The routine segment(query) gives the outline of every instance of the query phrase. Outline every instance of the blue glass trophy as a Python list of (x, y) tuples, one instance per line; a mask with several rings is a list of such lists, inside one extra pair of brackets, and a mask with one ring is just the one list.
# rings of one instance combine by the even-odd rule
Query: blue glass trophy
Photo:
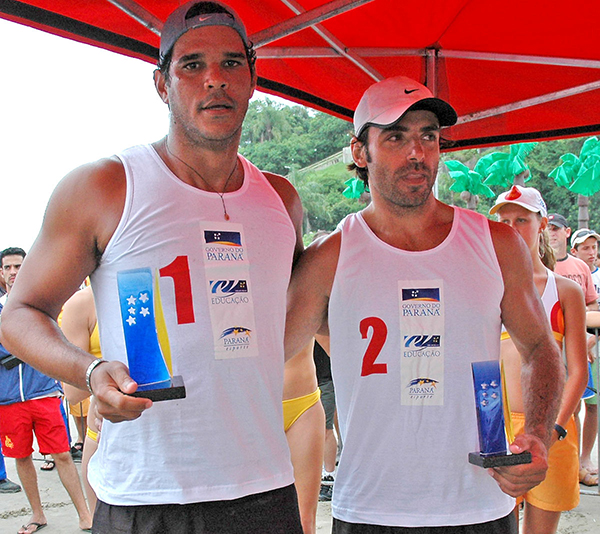
[(159, 337), (159, 331), (165, 328), (157, 328), (157, 318), (162, 320), (162, 309), (159, 298), (157, 305), (153, 289), (153, 278), (151, 269), (145, 268), (118, 272), (117, 277), (121, 314), (130, 376), (138, 385), (138, 389), (131, 396), (148, 398), (154, 401), (185, 398), (185, 389), (182, 376), (173, 376), (170, 367), (165, 359), (164, 352), (169, 352), (168, 347), (163, 351)]
[(510, 412), (500, 364), (498, 361), (472, 362), (472, 368), (476, 405), (480, 451), (469, 453), (469, 463), (486, 468), (531, 463), (531, 455), (528, 451), (520, 454), (511, 454), (508, 450), (508, 440), (513, 441), (512, 424), (510, 418)]

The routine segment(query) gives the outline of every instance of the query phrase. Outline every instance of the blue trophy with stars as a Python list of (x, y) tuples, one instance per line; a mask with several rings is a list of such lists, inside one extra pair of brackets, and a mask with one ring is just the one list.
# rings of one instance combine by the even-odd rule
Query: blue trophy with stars
[(531, 453), (509, 454), (507, 439), (513, 441), (512, 425), (510, 418), (510, 410), (503, 380), (503, 375), (499, 361), (474, 362), (471, 364), (475, 394), (480, 450), (469, 454), (469, 462), (484, 468), (531, 463)]
[(130, 376), (139, 385), (133, 396), (148, 398), (154, 401), (173, 399), (185, 397), (185, 389), (181, 376), (172, 376), (162, 351), (157, 330), (152, 273), (149, 267), (118, 272), (117, 279), (122, 322)]

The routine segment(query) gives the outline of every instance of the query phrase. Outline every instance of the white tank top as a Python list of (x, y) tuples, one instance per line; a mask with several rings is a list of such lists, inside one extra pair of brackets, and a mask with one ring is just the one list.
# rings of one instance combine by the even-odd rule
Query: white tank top
[[(293, 475), (282, 419), (283, 363), (283, 337), (287, 291), (296, 239), (294, 228), (281, 198), (259, 170), (239, 155), (244, 172), (244, 183), (238, 191), (224, 194), (230, 221), (225, 222), (220, 196), (187, 185), (174, 175), (150, 145), (131, 148), (119, 156), (126, 170), (127, 190), (123, 215), (92, 279), (104, 358), (126, 362), (126, 337), (148, 317), (154, 317), (156, 327), (171, 348), (162, 350), (175, 375), (183, 376), (188, 398), (157, 402), (136, 421), (113, 424), (105, 420), (97, 454), (91, 460), (90, 479), (99, 499), (110, 504), (126, 505), (199, 502), (232, 499), (293, 484)], [(130, 269), (148, 273), (154, 285), (154, 315), (142, 293), (133, 296), (130, 309), (122, 307), (117, 274)]]
[(453, 224), (447, 239), (431, 250), (412, 252), (400, 250), (378, 239), (358, 212), (341, 221), (341, 248), (329, 306), (332, 370), (342, 437), (344, 445), (333, 495), (333, 516), (348, 522), (407, 527), (457, 525), (484, 522), (506, 516), (514, 506), (514, 500), (503, 493), (485, 470), (468, 463), (468, 453), (479, 450), (471, 361), (499, 360), (500, 328), (500, 308), (504, 287), (486, 217), (455, 207)]
[[(556, 281), (556, 274), (546, 267), (547, 275), (547, 279), (541, 299), (547, 317), (550, 322), (551, 327), (554, 338), (562, 345), (565, 332), (564, 316), (559, 297)], [(508, 339), (511, 337), (502, 324), (501, 340)]]

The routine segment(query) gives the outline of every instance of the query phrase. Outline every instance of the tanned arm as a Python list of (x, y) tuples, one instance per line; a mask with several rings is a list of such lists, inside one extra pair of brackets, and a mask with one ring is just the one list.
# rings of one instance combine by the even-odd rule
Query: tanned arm
[(285, 350), (286, 358), (293, 356), (305, 346), (317, 332), (328, 336), (327, 314), (328, 305), (338, 260), (341, 241), (341, 236), (339, 232), (334, 232), (328, 236), (311, 244), (304, 252), (295, 266), (288, 291), (288, 308), (286, 324)]
[(528, 450), (534, 459), (531, 464), (490, 469), (492, 475), (504, 492), (513, 496), (521, 495), (544, 480), (547, 469), (547, 449), (551, 441), (551, 435), (560, 405), (565, 375), (561, 354), (551, 332), (549, 322), (539, 320), (546, 315), (534, 285), (530, 255), (523, 241), (514, 230), (506, 225), (489, 221), (495, 249), (503, 277), (505, 289), (501, 306), (502, 320), (522, 358), (522, 372), (521, 377), (526, 423), (525, 434), (519, 435), (509, 447), (514, 454)]
[[(96, 323), (96, 316), (93, 295), (90, 288), (78, 291), (65, 303), (62, 314), (61, 329), (68, 341), (86, 352), (90, 352), (90, 338)], [(77, 404), (90, 396), (89, 391), (77, 388), (64, 382), (63, 387), (68, 401), (72, 404)]]
[[(64, 302), (76, 291), (86, 276), (93, 272), (120, 219), (125, 199), (125, 176), (123, 166), (116, 157), (87, 165), (75, 170), (62, 180), (51, 197), (40, 233), (22, 266), (2, 317), (0, 338), (7, 349), (45, 374), (82, 389), (86, 389), (85, 372), (94, 357), (80, 348), (68, 342), (58, 327), (56, 319)], [(109, 362), (98, 366), (92, 375), (92, 386), (98, 401), (98, 412), (113, 422), (136, 418), (153, 404), (149, 400), (130, 397), (122, 393), (133, 393), (137, 386), (130, 377), (125, 366), (119, 362)]]
[[(563, 393), (560, 409), (555, 422), (565, 428), (575, 410), (586, 387), (588, 378), (587, 355), (587, 345), (585, 325), (586, 314), (583, 291), (579, 285), (575, 282), (557, 275), (556, 280), (559, 296), (565, 319), (565, 332), (564, 343), (567, 366), (567, 377)], [(554, 431), (552, 443), (557, 440), (558, 436)]]

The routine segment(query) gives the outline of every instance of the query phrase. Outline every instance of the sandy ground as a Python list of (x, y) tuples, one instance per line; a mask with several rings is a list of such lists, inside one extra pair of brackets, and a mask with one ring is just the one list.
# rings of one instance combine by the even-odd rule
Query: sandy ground
[[(76, 511), (66, 491), (61, 483), (56, 469), (50, 472), (39, 471), (39, 467), (43, 462), (43, 457), (34, 452), (34, 463), (37, 469), (39, 490), (45, 511), (48, 527), (43, 530), (44, 534), (75, 534), (80, 533)], [(559, 534), (600, 534), (600, 496), (598, 486), (590, 488), (581, 485), (581, 503), (576, 509), (562, 514), (558, 530)], [(0, 494), (0, 534), (16, 533), (22, 525), (28, 522), (31, 512), (24, 491), (14, 494)], [(329, 502), (319, 503), (317, 518), (317, 533), (322, 534), (331, 534), (331, 507)], [(8, 476), (13, 482), (19, 482), (14, 459), (5, 459)], [(592, 454), (592, 458), (598, 458), (598, 443)], [(76, 463), (77, 467), (80, 471), (80, 464)]]
[[(46, 534), (76, 534), (81, 532), (78, 527), (77, 515), (73, 506), (59, 479), (56, 469), (51, 472), (38, 471), (38, 481), (42, 500), (45, 510), (48, 527), (42, 531)], [(582, 494), (580, 504), (574, 511), (563, 513), (559, 527), (559, 534), (600, 534), (600, 497), (597, 493), (592, 495)], [(0, 533), (5, 534), (16, 533), (21, 525), (27, 522), (31, 513), (24, 492), (13, 494), (0, 494)], [(331, 510), (330, 503), (319, 503), (318, 518), (318, 534), (329, 534), (331, 530)], [(18, 481), (13, 459), (5, 459), (10, 480)], [(38, 468), (42, 461), (39, 455), (34, 455), (35, 464)], [(592, 491), (598, 491), (596, 486)]]

